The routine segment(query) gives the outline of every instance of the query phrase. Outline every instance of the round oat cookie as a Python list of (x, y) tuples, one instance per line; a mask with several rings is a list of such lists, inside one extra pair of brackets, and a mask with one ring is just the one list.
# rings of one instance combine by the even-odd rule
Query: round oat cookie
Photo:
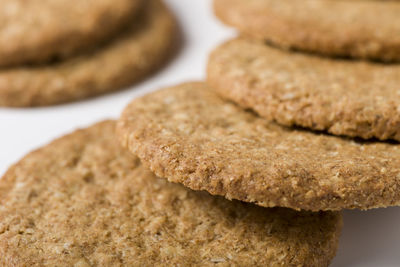
[(177, 184), (170, 183), (165, 179), (160, 179), (143, 167), (138, 159), (120, 147), (114, 133), (115, 122), (103, 122), (84, 130), (78, 131), (59, 139), (27, 156), (9, 170), (0, 182), (0, 266), (197, 266), (305, 266), (327, 266), (336, 251), (341, 225), (341, 214), (332, 212), (298, 212), (284, 208), (267, 209), (248, 204), (212, 196), (205, 192), (195, 192)]
[(63, 58), (92, 48), (116, 34), (123, 26), (131, 20), (142, 4), (142, 0), (89, 0), (81, 1), (59, 0), (2, 0), (0, 7), (0, 66), (8, 66), (17, 64), (46, 62), (55, 58)]
[(118, 134), (122, 144), (135, 154), (160, 177), (167, 177), (169, 181), (181, 183), (194, 190), (205, 190), (214, 195), (222, 195), (229, 199), (236, 199), (268, 207), (277, 206), (316, 211), (321, 210), (336, 210), (357, 208), (366, 209), (396, 205), (400, 204), (400, 145), (396, 145), (377, 142), (362, 143), (347, 139), (299, 130), (295, 130), (279, 126), (218, 97), (214, 91), (202, 83), (188, 83), (160, 91), (135, 100), (124, 110), (118, 125)]
[(316, 130), (328, 131), (333, 134), (367, 139), (376, 138), (383, 140), (390, 139), (400, 141), (400, 65), (389, 65), (356, 61), (338, 60), (285, 51), (270, 47), (261, 42), (242, 39), (235, 39), (224, 44), (211, 53), (208, 65), (208, 82), (223, 97), (238, 103), (243, 107), (252, 109), (262, 116), (287, 126), (295, 125)]
[(400, 1), (370, 1), (360, 0), (354, 1), (340, 0), (219, 0), (214, 0), (214, 7), (216, 15), (227, 24), (235, 27), (245, 35), (264, 40), (285, 48), (289, 48), (332, 56), (361, 58), (382, 61), (400, 61)]
[(175, 20), (170, 12), (160, 0), (147, 1), (140, 16), (132, 19), (128, 28), (115, 39), (106, 45), (102, 46), (90, 53), (52, 64), (40, 66), (29, 66), (6, 69), (0, 69), (0, 106), (12, 106), (16, 107), (27, 106), (40, 106), (56, 104), (77, 100), (113, 91), (127, 86), (141, 79), (162, 64), (173, 52), (177, 34), (177, 26)]

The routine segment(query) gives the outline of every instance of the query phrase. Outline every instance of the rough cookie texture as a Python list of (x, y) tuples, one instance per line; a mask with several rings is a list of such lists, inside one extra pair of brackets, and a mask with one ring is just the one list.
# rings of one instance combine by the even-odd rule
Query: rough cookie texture
[(120, 147), (114, 133), (115, 122), (103, 122), (87, 129), (78, 131), (60, 139), (28, 155), (8, 171), (0, 183), (0, 265), (6, 266), (195, 266), (327, 266), (336, 249), (341, 225), (340, 213), (326, 212), (315, 213), (294, 211), (287, 209), (267, 209), (248, 204), (212, 196), (205, 192), (196, 192), (156, 177), (141, 165), (139, 160)]
[(2, 0), (0, 8), (0, 66), (6, 66), (25, 63), (34, 63), (52, 60), (54, 58), (62, 58), (98, 46), (97, 42), (101, 42), (115, 35), (131, 18), (140, 7), (142, 0), (89, 0), (81, 1), (59, 0)]
[(338, 60), (288, 52), (267, 46), (261, 42), (242, 39), (236, 39), (223, 44), (211, 54), (208, 65), (208, 81), (220, 95), (238, 103), (243, 107), (252, 109), (262, 116), (275, 120), (279, 123), (288, 126), (296, 125), (317, 130), (324, 130), (336, 135), (344, 135), (353, 137), (387, 139), (400, 140), (400, 65), (387, 65), (355, 61)]
[(214, 91), (202, 83), (188, 83), (153, 93), (132, 102), (124, 111), (118, 124), (118, 134), (122, 144), (134, 153), (160, 177), (164, 177), (171, 181), (181, 183), (194, 190), (206, 190), (212, 194), (224, 196), (229, 199), (237, 199), (267, 207), (277, 206), (309, 210), (339, 210), (345, 208), (354, 208), (367, 209), (400, 204), (400, 146), (377, 142), (361, 143), (352, 140), (283, 127), (259, 117), (219, 98)]
[(12, 69), (6, 69), (0, 70), (0, 106), (39, 106), (55, 104), (77, 100), (123, 88), (142, 78), (162, 64), (173, 53), (177, 32), (176, 23), (172, 15), (162, 2), (158, 0), (147, 1), (139, 17), (135, 17), (120, 36), (105, 46), (100, 47), (93, 52), (63, 61), (48, 65), (19, 67)]
[(291, 48), (333, 56), (340, 56), (371, 59), (382, 61), (400, 61), (400, 1), (343, 1), (321, 0), (214, 0), (214, 7), (216, 15), (224, 22), (239, 29), (243, 33), (252, 37), (268, 41), (285, 48)]

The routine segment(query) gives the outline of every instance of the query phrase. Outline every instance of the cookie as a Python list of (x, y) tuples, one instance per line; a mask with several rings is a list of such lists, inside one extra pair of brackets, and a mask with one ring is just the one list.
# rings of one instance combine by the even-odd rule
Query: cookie
[(12, 106), (16, 107), (29, 106), (43, 106), (68, 102), (102, 94), (125, 87), (141, 79), (159, 66), (173, 53), (177, 32), (176, 22), (170, 12), (160, 0), (152, 0), (146, 2), (140, 17), (133, 18), (124, 33), (110, 43), (97, 49), (90, 53), (52, 64), (40, 66), (27, 66), (0, 70), (0, 106)]
[(237, 103), (243, 107), (252, 109), (262, 116), (287, 126), (295, 125), (316, 130), (328, 131), (333, 134), (367, 139), (376, 138), (383, 140), (391, 139), (400, 141), (400, 91), (399, 87), (400, 79), (400, 65), (388, 65), (356, 61), (338, 60), (313, 56), (305, 54), (288, 52), (265, 45), (261, 42), (242, 39), (235, 39), (224, 44), (211, 53), (208, 65), (208, 82), (220, 95)]
[(5, 266), (212, 266), (320, 266), (327, 266), (336, 249), (341, 225), (341, 214), (332, 212), (309, 213), (280, 208), (268, 209), (212, 196), (205, 192), (196, 192), (157, 177), (142, 166), (139, 160), (120, 147), (114, 133), (116, 123), (107, 121), (73, 133), (57, 140), (27, 156), (9, 170), (0, 182), (0, 265)]
[(311, 52), (325, 55), (369, 59), (381, 61), (400, 61), (400, 1), (343, 1), (321, 0), (214, 0), (214, 7), (216, 15), (224, 22), (239, 29), (242, 33), (255, 38), (265, 40), (281, 47)]
[(86, 51), (97, 46), (97, 43), (107, 40), (122, 28), (140, 8), (143, 0), (89, 0), (74, 2), (67, 0), (3, 0), (0, 7), (0, 67), (28, 63), (46, 62), (55, 58), (64, 58), (82, 51)]
[(206, 190), (212, 194), (254, 203), (266, 207), (276, 206), (316, 211), (321, 210), (336, 210), (357, 208), (364, 209), (383, 207), (400, 204), (400, 145), (396, 145), (377, 142), (357, 142), (353, 140), (283, 127), (258, 116), (218, 97), (214, 91), (202, 83), (188, 83), (160, 91), (135, 100), (124, 110), (118, 125), (118, 135), (123, 145), (136, 155), (160, 177), (164, 177), (173, 182), (181, 183), (194, 190)]

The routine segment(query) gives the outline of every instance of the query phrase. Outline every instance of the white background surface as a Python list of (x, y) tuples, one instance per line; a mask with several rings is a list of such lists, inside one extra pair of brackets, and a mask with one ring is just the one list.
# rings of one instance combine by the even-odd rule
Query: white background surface
[[(172, 85), (186, 81), (203, 79), (205, 75), (205, 67), (208, 54), (217, 44), (234, 35), (234, 31), (224, 26), (213, 17), (210, 0), (166, 0), (177, 16), (181, 25), (184, 37), (184, 43), (180, 52), (170, 64), (147, 80), (129, 89), (108, 95), (75, 103), (47, 108), (23, 109), (0, 109), (0, 176), (4, 173), (10, 164), (15, 162), (26, 153), (47, 143), (53, 139), (80, 127), (84, 127), (103, 119), (110, 118), (117, 118), (124, 106), (133, 98), (168, 85)], [(337, 267), (347, 266), (368, 267), (400, 267), (400, 208), (390, 208), (368, 211), (344, 211), (344, 227), (337, 256), (331, 266)]]

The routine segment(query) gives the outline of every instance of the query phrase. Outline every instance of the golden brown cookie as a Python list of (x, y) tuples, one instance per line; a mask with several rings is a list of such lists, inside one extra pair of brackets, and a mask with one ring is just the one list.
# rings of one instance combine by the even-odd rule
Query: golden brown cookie
[(59, 0), (2, 0), (0, 7), (0, 66), (7, 66), (16, 64), (46, 62), (55, 58), (63, 58), (98, 46), (98, 42), (103, 42), (116, 34), (125, 24), (129, 23), (142, 4), (142, 0), (89, 0), (81, 1)]
[(400, 1), (353, 1), (311, 0), (214, 0), (214, 7), (216, 15), (224, 22), (239, 29), (243, 34), (270, 42), (282, 47), (317, 53), (325, 55), (371, 59), (382, 61), (400, 61)]
[(218, 97), (214, 91), (202, 83), (188, 83), (156, 92), (135, 100), (124, 110), (118, 125), (118, 133), (123, 145), (136, 155), (160, 177), (167, 177), (169, 181), (181, 183), (194, 190), (205, 190), (214, 195), (222, 195), (229, 199), (236, 199), (268, 207), (277, 206), (317, 211), (322, 210), (336, 210), (357, 208), (366, 209), (396, 205), (400, 204), (400, 145), (396, 145), (377, 142), (364, 143), (338, 137), (281, 127)]
[(159, 66), (173, 53), (177, 32), (176, 23), (171, 13), (160, 0), (147, 1), (141, 12), (141, 16), (133, 18), (125, 31), (118, 38), (90, 53), (47, 65), (18, 67), (10, 69), (0, 69), (0, 106), (40, 106), (56, 104), (77, 100), (113, 91), (127, 86), (141, 79)]
[(302, 127), (326, 131), (336, 135), (343, 135), (367, 139), (371, 138), (400, 140), (400, 65), (387, 65), (367, 62), (338, 60), (284, 51), (266, 45), (261, 42), (242, 39), (235, 39), (224, 44), (211, 53), (208, 65), (208, 81), (216, 90), (223, 97), (238, 103), (243, 107), (252, 109), (262, 116), (287, 126), (297, 125)]
[(195, 192), (177, 184), (170, 183), (165, 179), (158, 178), (141, 165), (139, 159), (120, 147), (114, 133), (115, 123), (109, 121), (97, 124), (87, 129), (78, 131), (59, 139), (27, 156), (9, 170), (0, 182), (0, 265), (5, 266), (194, 266), (326, 266), (335, 254), (341, 226), (341, 214), (332, 212), (298, 212), (284, 208), (268, 209), (212, 196), (205, 192)]

